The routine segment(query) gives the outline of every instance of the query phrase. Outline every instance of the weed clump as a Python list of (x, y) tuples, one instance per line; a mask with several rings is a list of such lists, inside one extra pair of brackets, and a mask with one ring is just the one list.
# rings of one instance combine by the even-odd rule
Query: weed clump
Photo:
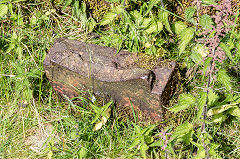
[(91, 13), (93, 18), (97, 20), (101, 20), (104, 14), (106, 14), (111, 8), (111, 4), (108, 2), (104, 0), (84, 0), (84, 3), (85, 1)]

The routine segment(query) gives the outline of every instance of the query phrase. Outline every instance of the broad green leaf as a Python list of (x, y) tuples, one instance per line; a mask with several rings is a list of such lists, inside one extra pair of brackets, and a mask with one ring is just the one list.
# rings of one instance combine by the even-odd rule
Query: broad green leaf
[(208, 107), (211, 107), (212, 106), (218, 101), (219, 97), (213, 90), (214, 89), (210, 89), (208, 95)]
[(230, 81), (231, 79), (228, 75), (226, 71), (227, 70), (222, 69), (220, 70), (219, 70), (217, 75), (217, 79), (221, 84), (225, 86), (226, 90), (230, 91), (229, 90), (231, 89), (231, 82)]
[(115, 7), (112, 9), (112, 13), (113, 12), (117, 14), (120, 14), (124, 12), (124, 7), (121, 5), (119, 5)]
[(191, 17), (192, 19), (196, 11), (196, 8), (192, 7), (188, 7), (185, 11), (185, 14), (184, 15), (187, 20), (191, 19)]
[(209, 110), (207, 113), (208, 116), (210, 116), (214, 115), (219, 114), (231, 108), (235, 107), (235, 105), (228, 104), (228, 105), (217, 106), (210, 109)]
[(192, 7), (188, 7), (185, 11), (185, 14), (184, 15), (186, 19), (194, 24), (196, 23), (193, 18), (194, 15), (196, 11), (196, 8)]
[(205, 5), (216, 5), (218, 4), (214, 1), (216, 0), (202, 0), (202, 4)]
[(180, 43), (178, 49), (179, 47), (179, 56), (184, 52), (187, 46), (194, 37), (194, 29), (192, 28), (186, 28), (181, 32), (180, 37)]
[(117, 14), (113, 12), (110, 12), (106, 13), (103, 17), (102, 22), (101, 20), (100, 25), (105, 25), (109, 24), (114, 20), (117, 15)]
[(236, 106), (232, 108), (231, 109), (229, 112), (231, 115), (236, 117), (240, 118), (240, 108), (237, 106)]
[(201, 16), (200, 15), (200, 19), (199, 22), (200, 20), (200, 24), (203, 28), (207, 29), (211, 29), (213, 24), (213, 20), (212, 19), (209, 15), (205, 14)]
[(142, 24), (144, 28), (147, 28), (150, 24), (150, 23), (152, 20), (152, 18), (145, 18), (144, 17), (143, 22)]
[(198, 108), (197, 115), (197, 119), (201, 119), (200, 118), (202, 115), (204, 107), (206, 103), (207, 97), (207, 92), (200, 92), (199, 95), (200, 93), (200, 97), (198, 101)]
[(191, 57), (194, 62), (196, 63), (200, 63), (203, 59), (203, 57), (206, 57), (209, 53), (209, 52), (208, 48), (201, 44), (197, 44), (192, 48), (191, 52), (192, 51)]
[(200, 148), (202, 149), (198, 149), (197, 154), (194, 158), (195, 159), (204, 159), (206, 156), (204, 148)]
[(219, 46), (221, 47), (226, 54), (229, 59), (234, 62), (230, 48), (224, 43), (222, 41)]
[(169, 111), (176, 113), (183, 110), (187, 109), (190, 105), (188, 104), (177, 104), (172, 107), (168, 109), (171, 110)]
[(144, 31), (149, 34), (158, 32), (162, 31), (163, 27), (162, 23), (160, 21), (154, 22)]
[(193, 49), (192, 51), (191, 58), (196, 64), (200, 64), (201, 62), (202, 60), (203, 62), (203, 59), (201, 55), (197, 52), (193, 53)]
[(161, 10), (158, 15), (158, 16), (160, 20), (163, 24), (168, 32), (172, 33), (172, 32), (169, 22), (168, 17), (169, 13), (165, 11)]
[(5, 16), (8, 12), (8, 6), (4, 4), (0, 4), (0, 17), (1, 17)]
[(192, 55), (191, 53), (191, 58), (195, 63), (199, 64), (203, 59), (202, 55), (200, 54), (204, 54), (205, 57), (205, 53), (203, 53), (203, 45), (199, 44), (197, 44), (191, 49)]
[(180, 138), (181, 138), (185, 135), (189, 133), (189, 132), (193, 130), (193, 125), (187, 122), (186, 122), (182, 124), (177, 127), (174, 132), (172, 136), (173, 139)]
[(194, 96), (190, 94), (181, 94), (179, 99), (179, 103), (182, 104), (190, 104), (188, 105), (194, 104), (196, 100)]
[(175, 112), (175, 113), (188, 108), (190, 105), (194, 104), (196, 100), (194, 96), (190, 94), (181, 94), (179, 98), (179, 100), (178, 104), (175, 105), (169, 109), (170, 111)]
[(223, 122), (226, 118), (224, 114), (222, 113), (214, 115), (211, 121), (215, 123), (219, 123)]
[(181, 21), (176, 21), (178, 22), (175, 22), (173, 26), (173, 32), (174, 30), (175, 34), (180, 35), (181, 32), (186, 28), (187, 28), (187, 25), (185, 24)]

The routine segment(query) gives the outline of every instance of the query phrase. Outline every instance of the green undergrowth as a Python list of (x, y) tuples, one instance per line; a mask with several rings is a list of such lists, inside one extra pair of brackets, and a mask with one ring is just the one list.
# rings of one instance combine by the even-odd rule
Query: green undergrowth
[[(58, 0), (50, 1), (32, 0), (28, 1), (22, 0), (1, 0), (0, 5), (0, 135), (0, 158), (120, 158), (207, 158), (208, 151), (212, 158), (240, 158), (239, 87), (239, 24), (236, 16), (234, 21), (236, 25), (222, 40), (221, 47), (227, 53), (227, 58), (222, 64), (217, 62), (216, 76), (212, 77), (208, 88), (207, 83), (209, 77), (198, 73), (210, 69), (212, 59), (205, 59), (209, 51), (202, 44), (198, 44), (195, 40), (199, 38), (201, 30), (213, 24), (208, 15), (199, 18), (202, 19), (196, 29), (196, 8), (187, 8), (184, 19), (169, 11), (167, 1), (154, 0), (146, 1), (130, 1), (108, 0), (106, 4), (111, 4), (103, 16), (97, 19), (84, 1), (70, 0)], [(106, 101), (95, 96), (90, 92), (79, 92), (79, 96), (72, 100), (65, 96), (60, 98), (52, 88), (44, 73), (43, 61), (54, 40), (61, 37), (65, 37), (117, 48), (118, 52), (122, 49), (132, 52), (138, 52), (142, 54), (142, 58), (149, 57), (141, 67), (150, 68), (157, 64), (151, 61), (159, 58), (166, 60), (176, 60), (179, 64), (179, 78), (180, 84), (166, 109), (164, 125), (149, 124), (138, 118), (138, 112), (132, 109), (126, 111), (117, 109), (113, 101)], [(203, 118), (203, 102), (208, 97), (206, 104), (209, 108), (207, 119)], [(174, 24), (169, 20), (171, 16), (175, 19)], [(202, 3), (211, 3), (216, 2), (213, 0)], [(214, 34), (203, 36), (211, 38)], [(200, 63), (204, 59), (206, 63)], [(205, 129), (201, 128), (205, 123)]]
[[(134, 130), (131, 126), (132, 123), (129, 121), (125, 123), (118, 121), (117, 117), (113, 119), (100, 131), (93, 131), (93, 125), (91, 122), (94, 116), (92, 112), (84, 108), (86, 105), (82, 104), (81, 108), (76, 106), (74, 107), (66, 103), (60, 103), (56, 102), (51, 104), (47, 103), (37, 103), (27, 107), (22, 107), (9, 103), (7, 104), (1, 103), (1, 144), (0, 148), (1, 152), (1, 158), (52, 158), (72, 158), (76, 157), (81, 158), (118, 158), (116, 157), (125, 158), (132, 155), (133, 157), (139, 153), (134, 150), (127, 150), (128, 147), (133, 139), (134, 134)], [(79, 115), (74, 115), (73, 111), (76, 113)]]

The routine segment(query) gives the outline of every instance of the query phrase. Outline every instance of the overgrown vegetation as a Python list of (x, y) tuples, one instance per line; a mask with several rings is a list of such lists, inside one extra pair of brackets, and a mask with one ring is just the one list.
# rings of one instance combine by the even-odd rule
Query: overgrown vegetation
[[(48, 1), (34, 0), (29, 1), (21, 0), (0, 0), (0, 19), (1, 23), (0, 42), (0, 59), (1, 63), (0, 76), (0, 158), (240, 158), (240, 121), (240, 86), (240, 35), (239, 2), (235, 0), (210, 0), (178, 1), (177, 6), (175, 2), (159, 0), (115, 0), (101, 1), (98, 6), (92, 6), (99, 1), (57, 0)], [(65, 101), (60, 100), (52, 89), (44, 74), (43, 61), (48, 51), (55, 39), (63, 36), (84, 41), (117, 48), (118, 50), (125, 49), (131, 52), (137, 52), (149, 55), (153, 57), (177, 61), (182, 76), (180, 89), (175, 97), (178, 101), (168, 106), (168, 113), (173, 112), (173, 116), (179, 116), (177, 124), (170, 122), (164, 129), (152, 124), (143, 126), (133, 110), (132, 113), (134, 120), (122, 119), (121, 115), (117, 112), (112, 101), (104, 101), (96, 97), (90, 92), (80, 92), (78, 97), (71, 99), (64, 97)], [(183, 11), (179, 14), (173, 11), (173, 6)]]

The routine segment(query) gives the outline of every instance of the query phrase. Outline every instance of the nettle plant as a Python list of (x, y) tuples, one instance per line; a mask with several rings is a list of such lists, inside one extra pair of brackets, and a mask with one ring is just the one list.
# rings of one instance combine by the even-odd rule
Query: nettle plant
[(162, 56), (166, 51), (163, 46), (167, 42), (162, 38), (158, 38), (163, 36), (163, 32), (166, 31), (172, 33), (168, 18), (169, 12), (162, 10), (156, 12), (152, 11), (158, 9), (155, 7), (161, 5), (161, 0), (149, 0), (151, 1), (145, 2), (141, 5), (139, 9), (132, 10), (129, 13), (123, 3), (114, 7), (113, 6), (111, 11), (105, 14), (101, 22), (100, 21), (100, 26), (108, 26), (109, 30), (104, 32), (103, 36), (100, 38), (100, 42), (108, 46), (117, 47), (119, 50), (124, 48), (131, 52), (144, 52), (150, 55), (158, 56)]
[[(154, 56), (158, 56), (160, 52), (164, 50), (163, 45), (166, 44), (166, 38), (162, 37), (164, 30), (171, 34), (175, 34), (176, 36), (178, 55), (181, 60), (184, 55), (188, 71), (187, 73), (191, 81), (194, 78), (195, 83), (198, 87), (190, 93), (180, 95), (178, 104), (168, 110), (176, 113), (189, 108), (195, 108), (196, 112), (192, 122), (186, 122), (178, 126), (167, 141), (165, 153), (174, 155), (173, 146), (181, 143), (189, 144), (198, 149), (195, 158), (205, 158), (214, 157), (221, 158), (217, 152), (218, 144), (213, 142), (214, 138), (210, 133), (210, 126), (223, 123), (227, 119), (240, 119), (240, 113), (239, 105), (240, 101), (240, 96), (236, 86), (234, 89), (234, 77), (230, 75), (229, 67), (236, 70), (240, 60), (240, 36), (238, 23), (239, 13), (233, 14), (231, 10), (231, 0), (225, 0), (220, 3), (217, 3), (213, 0), (209, 1), (205, 0), (201, 1), (195, 0), (192, 7), (187, 8), (185, 12), (185, 22), (177, 21), (170, 27), (168, 17), (169, 13), (163, 6), (158, 10), (157, 14), (153, 12), (153, 8), (160, 5), (160, 0), (152, 1), (144, 2), (140, 9), (127, 12), (123, 5), (113, 7), (112, 10), (105, 15), (100, 23), (103, 26), (108, 25), (108, 33), (100, 38), (105, 45), (116, 47), (120, 50), (122, 48), (126, 48), (132, 52), (144, 52)], [(199, 15), (202, 4), (209, 7), (213, 7), (217, 10), (215, 15)], [(155, 141), (151, 144), (155, 147)], [(162, 144), (156, 144), (158, 147)]]
[(208, 158), (212, 157), (217, 158), (221, 158), (217, 152), (218, 144), (213, 142), (215, 136), (211, 136), (210, 127), (216, 124), (221, 125), (226, 119), (239, 120), (240, 116), (240, 110), (239, 106), (240, 100), (239, 88), (234, 86), (237, 79), (233, 76), (231, 76), (229, 68), (234, 68), (236, 70), (240, 62), (240, 48), (239, 15), (238, 11), (235, 15), (231, 10), (231, 0), (224, 0), (219, 3), (212, 1), (208, 1), (208, 6), (216, 8), (216, 15), (206, 15), (199, 16), (199, 11), (202, 5), (201, 1), (196, 0), (193, 2), (196, 7), (191, 7), (186, 10), (185, 15), (187, 21), (193, 24), (195, 37), (195, 41), (192, 45), (187, 63), (190, 74), (194, 74), (197, 87), (192, 93), (186, 93), (180, 95), (178, 104), (170, 108), (169, 110), (176, 113), (189, 108), (195, 108), (196, 114), (191, 122), (186, 122), (178, 126), (172, 136), (171, 143), (177, 144), (179, 143), (192, 144), (198, 149), (195, 158)]

